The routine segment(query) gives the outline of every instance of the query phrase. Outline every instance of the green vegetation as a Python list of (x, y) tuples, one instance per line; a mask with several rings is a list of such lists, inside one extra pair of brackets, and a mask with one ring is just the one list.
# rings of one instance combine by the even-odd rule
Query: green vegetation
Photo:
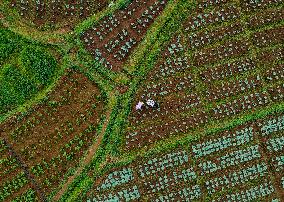
[(32, 46), (26, 46), (22, 51), (20, 55), (20, 58), (24, 68), (26, 69), (29, 75), (33, 75), (36, 81), (37, 82), (42, 85), (45, 86), (49, 84), (56, 69), (57, 63), (54, 57), (47, 53), (46, 50), (38, 47)]
[(32, 189), (30, 189), (22, 195), (14, 199), (13, 202), (29, 201), (30, 202), (38, 201), (38, 199), (34, 190)]
[(6, 65), (2, 68), (0, 80), (0, 97), (1, 97), (0, 101), (0, 105), (1, 113), (4, 113), (12, 109), (17, 105), (24, 104), (25, 100), (30, 99), (32, 95), (36, 92), (36, 87), (34, 83), (19, 69), (13, 65), (9, 64), (10, 65)]
[(32, 98), (32, 96), (46, 87), (51, 83), (57, 69), (59, 68), (55, 58), (49, 53), (49, 49), (28, 41), (8, 30), (0, 27), (0, 66), (0, 116), (4, 115), (8, 112), (23, 104), (28, 100)]
[(21, 41), (21, 38), (17, 35), (5, 29), (0, 27), (0, 65), (6, 59), (13, 53), (19, 50), (19, 47), (20, 49), (22, 45)]

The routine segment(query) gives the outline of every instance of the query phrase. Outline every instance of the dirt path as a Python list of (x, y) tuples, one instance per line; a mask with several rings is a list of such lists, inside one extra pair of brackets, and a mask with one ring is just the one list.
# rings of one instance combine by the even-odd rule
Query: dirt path
[(9, 152), (10, 152), (11, 156), (15, 158), (20, 166), (24, 172), (26, 176), (30, 181), (33, 187), (36, 191), (41, 201), (46, 202), (47, 202), (47, 200), (39, 185), (32, 174), (30, 173), (28, 168), (27, 166), (20, 157), (14, 150), (11, 144), (9, 144), (7, 140), (4, 138), (2, 138), (2, 139), (4, 143), (8, 148)]
[[(106, 112), (106, 120), (103, 125), (102, 130), (98, 137), (96, 142), (89, 148), (88, 153), (81, 165), (72, 176), (70, 176), (66, 182), (62, 187), (60, 191), (54, 196), (52, 201), (58, 201), (66, 191), (68, 187), (74, 180), (74, 179), (80, 175), (86, 165), (88, 165), (91, 161), (94, 155), (99, 147), (102, 140), (104, 136), (105, 131), (109, 122), (112, 109), (111, 109)], [(110, 97), (112, 97), (114, 93), (115, 92), (111, 92)]]

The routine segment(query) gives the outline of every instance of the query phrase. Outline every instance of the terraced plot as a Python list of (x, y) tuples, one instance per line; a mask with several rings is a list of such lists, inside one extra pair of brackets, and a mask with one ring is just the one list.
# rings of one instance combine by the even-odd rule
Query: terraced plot
[[(153, 68), (148, 74), (146, 81), (143, 81), (133, 102), (133, 109), (129, 117), (129, 128), (126, 137), (126, 148), (139, 148), (158, 140), (189, 133), (207, 125), (246, 115), (259, 109), (271, 106), (275, 103), (283, 101), (282, 96), (283, 81), (281, 81), (283, 73), (281, 50), (282, 50), (282, 28), (281, 21), (273, 21), (273, 18), (278, 18), (281, 13), (277, 3), (273, 9), (279, 11), (271, 17), (271, 22), (265, 25), (247, 26), (252, 23), (251, 16), (257, 21), (258, 15), (262, 16), (266, 9), (271, 10), (274, 4), (258, 11), (248, 13), (241, 9), (243, 2), (229, 1), (221, 2), (217, 1), (203, 9), (199, 9), (186, 20), (178, 36), (173, 36), (172, 40), (164, 50), (170, 53), (162, 54)], [(146, 103), (150, 98), (159, 104), (159, 108), (153, 108), (146, 105), (138, 111), (134, 106), (139, 102)], [(204, 7), (201, 1), (200, 7)]]
[(131, 2), (123, 8), (116, 11), (110, 15), (103, 18), (97, 22), (89, 29), (85, 31), (81, 34), (81, 38), (87, 50), (92, 54), (93, 58), (108, 69), (119, 71), (126, 60), (133, 50), (143, 38), (147, 30), (163, 10), (168, 0), (136, 0)]
[[(195, 9), (180, 29), (162, 49), (155, 64), (138, 86), (137, 92), (133, 100), (125, 135), (125, 153), (130, 150), (129, 155), (137, 155), (131, 163), (126, 163), (127, 154), (122, 161), (123, 167), (115, 166), (102, 177), (98, 177), (84, 199), (88, 201), (105, 201), (109, 200), (120, 201), (280, 201), (283, 197), (283, 177), (281, 173), (283, 149), (282, 145), (283, 127), (283, 111), (268, 116), (262, 115), (258, 118), (258, 113), (264, 113), (283, 103), (283, 68), (282, 5), (282, 1), (199, 1)], [(155, 106), (147, 104), (153, 99)], [(156, 151), (163, 147), (162, 152)], [(233, 126), (229, 123), (238, 123)], [(228, 128), (222, 131), (222, 127)]]

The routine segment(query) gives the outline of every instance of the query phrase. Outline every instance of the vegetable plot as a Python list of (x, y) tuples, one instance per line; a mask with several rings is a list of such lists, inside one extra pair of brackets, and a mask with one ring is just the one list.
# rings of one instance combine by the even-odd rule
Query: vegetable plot
[(120, 71), (128, 57), (137, 45), (143, 38), (147, 30), (164, 9), (168, 0), (153, 0), (149, 1), (143, 0), (135, 0), (130, 2), (127, 6), (116, 11), (111, 15), (103, 18), (97, 22), (89, 29), (83, 32), (80, 37), (84, 44), (86, 49), (91, 53), (95, 60), (105, 67), (115, 71)]
[[(231, 129), (206, 136), (196, 141), (189, 143), (185, 149), (176, 148), (175, 150), (157, 154), (147, 158), (138, 158), (133, 162), (122, 167), (113, 169), (108, 172), (95, 183), (93, 188), (87, 194), (88, 201), (105, 201), (109, 200), (126, 201), (136, 201), (140, 200), (155, 201), (172, 201), (184, 200), (203, 201), (207, 200), (214, 201), (276, 201), (283, 197), (283, 179), (284, 159), (283, 155), (284, 143), (283, 135), (284, 125), (284, 118), (283, 114), (275, 114), (253, 122), (249, 122)], [(271, 166), (268, 162), (272, 162), (273, 170), (271, 170)], [(277, 178), (273, 178), (276, 172)]]
[[(133, 102), (133, 107), (129, 117), (129, 122), (125, 138), (126, 149), (138, 148), (155, 143), (159, 140), (189, 134), (194, 131), (198, 131), (201, 127), (205, 127), (212, 122), (221, 125), (224, 120), (230, 121), (257, 111), (283, 101), (283, 33), (281, 1), (242, 1), (238, 2), (232, 1), (212, 1), (208, 2), (198, 1), (197, 5), (178, 32), (173, 35), (171, 41), (165, 44), (153, 68), (148, 72), (146, 81), (141, 82)], [(151, 108), (146, 105), (137, 110), (134, 106), (140, 102), (145, 102), (152, 99), (158, 104), (158, 108)], [(265, 19), (258, 16), (268, 16), (270, 19)], [(249, 9), (241, 9), (245, 7)]]
[(11, 7), (16, 9), (21, 17), (37, 26), (40, 26), (48, 24), (55, 25), (69, 22), (70, 27), (70, 21), (77, 20), (79, 18), (83, 19), (101, 10), (107, 6), (108, 2), (105, 0), (96, 1), (84, 0), (75, 1), (77, 0), (55, 0), (49, 1), (39, 0), (35, 1), (27, 0), (11, 0)]
[(72, 168), (76, 167), (88, 148), (96, 138), (97, 127), (101, 119), (101, 114), (103, 110), (103, 95), (97, 87), (89, 79), (79, 72), (68, 70), (48, 97), (44, 102), (35, 107), (32, 111), (25, 115), (19, 115), (0, 126), (5, 130), (1, 135), (9, 140), (14, 149), (22, 159), (36, 180), (40, 185), (44, 194), (48, 196), (51, 192), (55, 190), (62, 181), (65, 174)]
[(37, 199), (38, 201), (38, 198), (33, 189), (32, 185), (30, 181), (26, 176), (19, 163), (15, 157), (13, 157), (9, 151), (8, 147), (5, 143), (1, 137), (0, 142), (0, 179), (1, 177), (0, 186), (0, 201), (11, 201), (16, 199), (17, 195), (22, 194), (24, 199), (25, 192), (29, 190), (33, 192), (33, 196), (30, 197), (31, 201), (35, 201)]

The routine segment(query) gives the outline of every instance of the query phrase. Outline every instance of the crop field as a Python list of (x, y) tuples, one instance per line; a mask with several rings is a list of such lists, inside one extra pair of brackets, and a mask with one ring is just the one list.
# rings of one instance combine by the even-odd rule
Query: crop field
[(283, 0), (103, 0), (88, 1), (54, 0), (50, 1), (14, 0), (4, 0), (0, 6), (0, 201), (25, 202), (41, 201), (46, 202), (116, 202), (141, 201), (166, 202), (170, 201), (227, 202), (284, 202), (284, 6)]
[(6, 200), (12, 199), (13, 192), (17, 190), (17, 194), (13, 197), (15, 201), (25, 200), (34, 201), (38, 200), (38, 198), (35, 193), (35, 188), (31, 182), (31, 180), (27, 178), (27, 177), (19, 164), (20, 163), (17, 158), (17, 157), (13, 155), (12, 151), (10, 151), (8, 146), (7, 143), (2, 140), (1, 141), (1, 179), (5, 179), (6, 181), (1, 182), (1, 201)]
[(86, 0), (88, 1), (60, 0), (47, 1), (41, 0), (36, 1), (32, 0), (13, 0), (9, 2), (11, 8), (15, 9), (20, 17), (28, 22), (32, 22), (36, 26), (43, 26), (47, 24), (55, 26), (55, 25), (60, 24), (63, 26), (68, 26), (68, 21), (75, 21), (79, 19), (84, 19), (89, 16), (101, 10), (109, 4), (106, 0), (94, 1)]
[[(185, 22), (178, 36), (173, 36), (172, 40), (165, 49), (164, 53), (139, 89), (135, 99), (135, 103), (141, 100), (154, 99), (160, 104), (160, 108), (156, 110), (146, 109), (136, 111), (134, 106), (129, 119), (129, 131), (126, 136), (126, 148), (133, 148), (141, 147), (145, 145), (167, 137), (186, 133), (199, 127), (203, 127), (208, 124), (232, 118), (256, 110), (261, 107), (269, 106), (277, 102), (283, 101), (283, 76), (284, 70), (279, 57), (274, 58), (275, 54), (281, 54), (284, 29), (280, 22), (272, 27), (261, 27), (257, 26), (258, 14), (262, 14), (266, 11), (241, 12), (244, 10), (250, 10), (253, 4), (244, 5), (237, 2), (225, 1), (210, 5), (200, 3), (195, 15), (190, 16)], [(263, 58), (263, 56), (268, 57), (271, 53), (271, 58)], [(250, 29), (250, 22), (254, 28)], [(254, 21), (250, 19), (253, 14)], [(241, 10), (242, 6), (246, 8)]]
[[(25, 162), (28, 172), (40, 186), (41, 194), (48, 195), (58, 186), (64, 175), (71, 168), (76, 166), (88, 147), (96, 137), (96, 128), (100, 121), (100, 115), (103, 109), (102, 95), (97, 87), (86, 77), (80, 73), (76, 72), (68, 71), (60, 80), (56, 88), (50, 94), (47, 100), (35, 107), (29, 114), (21, 116), (17, 119), (13, 118), (0, 127), (6, 129), (1, 133), (1, 137), (5, 143), (10, 145), (16, 155), (21, 157), (20, 162)], [(7, 146), (3, 143), (3, 148), (5, 155), (1, 162), (3, 161), (4, 176), (7, 176), (1, 185), (1, 191), (5, 200), (8, 196), (15, 197), (12, 193), (24, 186), (28, 188), (28, 181), (14, 158), (10, 159), (8, 152), (4, 150)], [(14, 182), (19, 185), (10, 191), (9, 184)], [(10, 166), (16, 171), (11, 171)], [(4, 173), (6, 172), (11, 172), (15, 174)]]
[(111, 15), (103, 18), (92, 26), (91, 28), (83, 33), (81, 37), (87, 50), (93, 55), (94, 59), (98, 61), (107, 68), (115, 71), (119, 71), (127, 58), (131, 53), (138, 43), (142, 40), (145, 33), (149, 27), (154, 21), (157, 16), (162, 12), (168, 0), (150, 0), (152, 1), (144, 0), (136, 0), (131, 2), (123, 8), (115, 12)]
[[(283, 82), (284, 70), (282, 62), (283, 36), (284, 31), (281, 17), (283, 10), (279, 2), (265, 2), (256, 5), (252, 2), (223, 1), (209, 2), (199, 2), (194, 13), (184, 23), (181, 29), (173, 36), (160, 55), (156, 63), (138, 89), (129, 117), (125, 141), (125, 150), (143, 148), (160, 140), (184, 135), (196, 131), (203, 131), (207, 127), (211, 127), (212, 123), (218, 123), (243, 116), (264, 107), (268, 107), (283, 101)], [(209, 138), (201, 140), (199, 144), (193, 145), (186, 152), (182, 149), (155, 158), (138, 161), (109, 173), (95, 184), (89, 194), (90, 201), (129, 201), (133, 200), (152, 201), (212, 201), (219, 201), (254, 200), (262, 198), (266, 201), (283, 198), (281, 187), (282, 178), (278, 177), (276, 165), (281, 165), (281, 157), (275, 157), (276, 161), (270, 157), (272, 150), (263, 138), (261, 125), (269, 124), (271, 120), (263, 121), (258, 121), (238, 126), (234, 130), (216, 135), (216, 139)], [(160, 107), (156, 109), (146, 106), (141, 110), (135, 109), (135, 104), (149, 99), (156, 100)], [(278, 130), (279, 137), (273, 141), (276, 150), (276, 143), (281, 144), (282, 129)], [(282, 146), (278, 145), (278, 152), (283, 154)], [(282, 122), (280, 117), (274, 117), (279, 119), (279, 123), (273, 122), (278, 126)], [(174, 157), (166, 159), (167, 155)], [(217, 151), (219, 155), (212, 155)], [(171, 165), (167, 170), (167, 163)], [(272, 167), (271, 162), (276, 162)], [(247, 188), (244, 184), (250, 184)]]
[(275, 115), (237, 126), (229, 130), (217, 133), (209, 137), (205, 137), (186, 145), (182, 148), (177, 148), (173, 151), (159, 154), (154, 156), (137, 160), (126, 166), (117, 168), (107, 173), (96, 183), (87, 197), (91, 201), (129, 201), (133, 200), (142, 201), (251, 201), (280, 201), (283, 196), (282, 174), (283, 166), (283, 142), (284, 118), (283, 114), (275, 114)]

